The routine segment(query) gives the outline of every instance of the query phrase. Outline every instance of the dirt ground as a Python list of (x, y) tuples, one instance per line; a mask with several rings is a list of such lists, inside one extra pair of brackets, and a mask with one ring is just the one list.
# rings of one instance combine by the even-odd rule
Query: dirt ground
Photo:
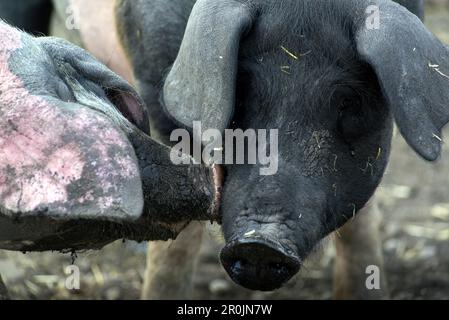
[[(385, 263), (391, 295), (393, 299), (449, 299), (449, 144), (444, 145), (444, 154), (437, 163), (431, 164), (419, 159), (407, 146), (400, 136), (396, 136), (390, 165), (378, 195), (379, 204), (384, 216), (382, 232)], [(81, 290), (72, 292), (65, 289), (65, 268), (72, 263), (72, 256), (56, 253), (28, 254), (0, 251), (0, 271), (13, 299), (137, 299), (143, 279), (145, 263), (145, 246), (127, 242), (117, 242), (98, 252), (79, 253), (75, 263), (81, 270)], [(217, 298), (244, 299), (330, 299), (332, 290), (332, 272), (334, 253), (332, 242), (328, 241), (321, 253), (311, 257), (300, 274), (283, 289), (273, 293), (253, 292), (239, 288), (230, 281), (218, 262), (219, 243), (213, 239), (218, 237), (211, 232), (204, 243), (198, 272), (196, 276), (194, 298), (211, 299)], [(449, 43), (449, 7), (445, 9), (433, 9), (428, 13), (427, 24), (437, 36)], [(449, 127), (444, 134), (449, 137)]]

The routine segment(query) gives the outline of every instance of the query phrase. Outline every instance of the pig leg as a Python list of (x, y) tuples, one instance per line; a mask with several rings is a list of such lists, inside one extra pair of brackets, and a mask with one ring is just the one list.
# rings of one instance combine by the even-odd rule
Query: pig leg
[(203, 223), (195, 222), (189, 225), (178, 237), (176, 240), (167, 242), (153, 242), (149, 244), (149, 250), (144, 284), (142, 294), (142, 299), (147, 300), (170, 299), (191, 299), (193, 288), (193, 275), (195, 272), (203, 233)]
[[(334, 298), (339, 299), (381, 299), (388, 298), (388, 291), (385, 274), (383, 268), (383, 263), (382, 248), (379, 229), (381, 221), (381, 214), (376, 202), (376, 199), (359, 212), (353, 221), (349, 221), (345, 226), (341, 228), (335, 237), (336, 249), (336, 259), (334, 273)], [(375, 268), (374, 273), (378, 272), (380, 288), (371, 290), (367, 288), (367, 284), (374, 284), (367, 278), (373, 275), (373, 269), (369, 269), (371, 265)]]
[(3, 282), (1, 275), (0, 276), (0, 301), (3, 300), (9, 300), (10, 298), (7, 290), (6, 287)]

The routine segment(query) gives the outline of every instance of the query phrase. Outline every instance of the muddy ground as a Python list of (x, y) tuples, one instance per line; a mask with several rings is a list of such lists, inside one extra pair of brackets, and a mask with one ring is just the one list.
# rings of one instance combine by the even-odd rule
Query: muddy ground
[[(400, 136), (396, 136), (390, 165), (378, 195), (379, 204), (384, 216), (382, 231), (386, 270), (392, 299), (449, 299), (449, 145), (445, 144), (443, 157), (437, 163), (431, 164), (419, 159), (407, 146)], [(75, 262), (81, 269), (81, 290), (73, 292), (66, 290), (64, 268), (71, 264), (72, 256), (55, 253), (28, 254), (0, 251), (0, 271), (14, 299), (138, 299), (145, 265), (145, 251), (142, 245), (118, 242), (98, 252), (90, 252), (79, 254)], [(238, 287), (231, 282), (218, 263), (218, 251), (220, 246), (215, 239), (217, 234), (209, 233), (206, 238), (196, 279), (193, 298), (233, 298), (331, 299), (332, 268), (334, 252), (331, 240), (320, 252), (309, 259), (306, 268), (285, 288), (274, 293), (251, 292)], [(445, 9), (432, 9), (427, 19), (427, 24), (440, 38), (449, 43), (449, 6)], [(449, 128), (445, 133), (449, 137)]]

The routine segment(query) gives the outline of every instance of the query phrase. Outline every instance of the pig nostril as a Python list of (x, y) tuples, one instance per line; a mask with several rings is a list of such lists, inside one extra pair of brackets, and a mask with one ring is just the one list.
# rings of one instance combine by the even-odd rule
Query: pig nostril
[(300, 262), (298, 258), (288, 254), (279, 246), (277, 246), (270, 242), (264, 242), (261, 238), (255, 241), (245, 240), (238, 242), (234, 242), (225, 247), (221, 253), (221, 260), (224, 267), (233, 281), (249, 289), (265, 291), (271, 291), (281, 287), (284, 284), (294, 275), (299, 271), (300, 266)]
[(245, 268), (247, 266), (247, 262), (244, 260), (237, 260), (235, 263), (231, 264), (231, 272), (234, 274), (238, 274), (242, 272)]
[(268, 267), (274, 275), (276, 273), (283, 275), (281, 274), (288, 274), (289, 272), (289, 267), (286, 265), (279, 263), (272, 263), (268, 265)]

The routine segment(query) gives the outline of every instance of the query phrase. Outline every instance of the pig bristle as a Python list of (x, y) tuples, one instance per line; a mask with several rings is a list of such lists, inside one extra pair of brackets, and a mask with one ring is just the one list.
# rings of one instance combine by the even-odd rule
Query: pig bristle
[(299, 57), (291, 52), (291, 51), (286, 48), (287, 47), (281, 46), (281, 49), (286, 53), (292, 58), (295, 60), (299, 60)]

